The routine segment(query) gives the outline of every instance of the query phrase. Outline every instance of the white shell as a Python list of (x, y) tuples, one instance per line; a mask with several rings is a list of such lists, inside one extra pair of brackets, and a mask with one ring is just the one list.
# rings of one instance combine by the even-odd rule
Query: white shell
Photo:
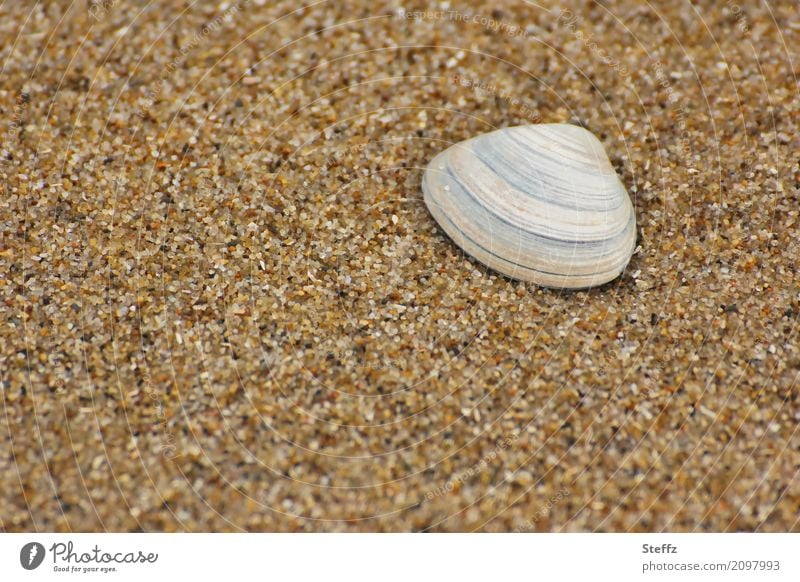
[(426, 206), (443, 230), (467, 253), (502, 274), (548, 287), (576, 289), (600, 285), (618, 277), (629, 261), (635, 246), (635, 213), (630, 199), (596, 136), (581, 127), (565, 124), (545, 124), (505, 128), (458, 143), (435, 157), (427, 167), (422, 182)]

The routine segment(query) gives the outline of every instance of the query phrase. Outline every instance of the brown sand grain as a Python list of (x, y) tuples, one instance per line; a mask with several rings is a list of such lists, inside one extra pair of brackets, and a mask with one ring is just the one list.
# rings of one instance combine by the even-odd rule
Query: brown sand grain
[[(119, 2), (4, 3), (0, 9), (0, 306), (0, 530), (497, 531), (798, 530), (800, 499), (798, 217), (800, 191), (798, 69), (800, 18), (795, 1), (745, 2), (515, 2), (424, 4), (356, 1), (319, 3), (303, 10), (294, 2)], [(623, 278), (591, 292), (558, 292), (504, 279), (467, 258), (438, 229), (422, 203), (420, 173), (431, 156), (455, 142), (498, 127), (537, 122), (579, 122), (599, 136), (636, 202), (640, 246)]]

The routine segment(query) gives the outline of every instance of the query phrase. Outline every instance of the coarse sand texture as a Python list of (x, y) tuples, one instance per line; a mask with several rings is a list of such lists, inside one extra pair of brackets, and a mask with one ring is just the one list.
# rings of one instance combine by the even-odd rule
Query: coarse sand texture
[[(729, 4), (707, 0), (663, 2), (464, 2), (441, 4), (355, 0), (301, 4), (270, 0), (4, 3), (0, 16), (0, 531), (799, 531), (800, 512), (799, 293), (800, 14), (795, 0)], [(465, 253), (429, 212), (422, 193), (425, 167), (449, 147), (500, 128), (564, 123), (595, 135), (632, 206), (633, 215), (617, 219), (634, 229), (607, 269), (621, 274), (588, 290), (564, 291), (506, 277)]]

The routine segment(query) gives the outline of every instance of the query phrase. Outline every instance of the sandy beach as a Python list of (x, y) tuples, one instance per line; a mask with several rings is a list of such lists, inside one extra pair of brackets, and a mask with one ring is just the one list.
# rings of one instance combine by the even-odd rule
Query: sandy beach
[[(84, 1), (0, 6), (0, 499), (0, 531), (23, 531), (800, 531), (800, 367), (798, 262), (800, 13), (796, 1), (732, 2), (384, 2), (160, 1)], [(558, 291), (504, 278), (464, 254), (435, 223), (422, 200), (421, 177), (428, 160), (454, 143), (502, 127), (531, 123), (573, 123), (587, 128), (600, 139), (636, 207), (637, 249), (622, 277), (591, 291)]]

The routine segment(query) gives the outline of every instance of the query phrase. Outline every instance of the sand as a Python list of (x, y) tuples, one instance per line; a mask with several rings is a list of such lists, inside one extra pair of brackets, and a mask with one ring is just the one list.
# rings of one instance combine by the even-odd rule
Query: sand
[[(800, 15), (794, 0), (755, 2), (537, 2), (450, 3), (321, 2), (303, 10), (291, 2), (107, 2), (4, 3), (0, 9), (0, 387), (0, 530), (16, 531), (799, 531), (800, 527), (798, 196)], [(421, 173), (428, 160), (451, 144), (499, 127), (542, 122), (580, 123), (600, 138), (637, 207), (638, 249), (621, 279), (582, 293), (547, 290), (501, 277), (464, 255), (439, 229), (422, 202)]]

